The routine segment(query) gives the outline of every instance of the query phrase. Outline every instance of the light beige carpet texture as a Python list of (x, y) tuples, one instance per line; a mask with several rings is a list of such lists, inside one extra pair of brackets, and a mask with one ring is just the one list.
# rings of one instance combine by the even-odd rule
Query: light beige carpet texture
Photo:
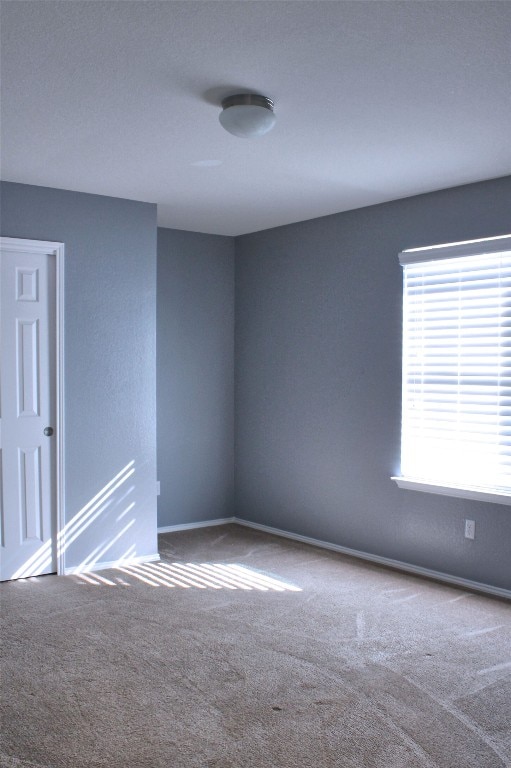
[(510, 768), (511, 760), (511, 604), (233, 525), (160, 536), (161, 563), (66, 577), (49, 576), (2, 584), (2, 741), (0, 765), (6, 768)]

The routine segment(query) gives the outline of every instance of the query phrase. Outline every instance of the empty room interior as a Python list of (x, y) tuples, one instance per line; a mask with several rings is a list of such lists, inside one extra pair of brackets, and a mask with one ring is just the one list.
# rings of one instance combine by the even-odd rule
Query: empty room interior
[(1, 0), (1, 336), (0, 551), (2, 768), (510, 768), (511, 756), (511, 3), (498, 1), (306, 0)]

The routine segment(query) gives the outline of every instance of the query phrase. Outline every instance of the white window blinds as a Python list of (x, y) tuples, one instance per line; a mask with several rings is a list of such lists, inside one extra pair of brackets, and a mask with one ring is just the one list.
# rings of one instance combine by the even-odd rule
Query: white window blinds
[(511, 236), (483, 241), (402, 252), (399, 257), (404, 271), (402, 456), (401, 473), (403, 477), (437, 485), (471, 488), (511, 494)]

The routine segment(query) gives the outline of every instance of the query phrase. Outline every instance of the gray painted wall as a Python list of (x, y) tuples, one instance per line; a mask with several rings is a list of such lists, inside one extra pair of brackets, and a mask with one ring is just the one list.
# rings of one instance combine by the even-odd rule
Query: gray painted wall
[[(511, 507), (401, 490), (388, 477), (399, 472), (400, 452), (402, 275), (397, 253), (407, 248), (509, 233), (511, 225), (511, 177), (420, 196), (243, 236), (236, 240), (235, 416), (236, 420), (236, 514), (242, 518), (499, 587), (511, 588)], [(463, 519), (476, 520), (476, 541), (463, 538)]]
[[(66, 553), (66, 568), (92, 561), (112, 561), (127, 554), (146, 556), (156, 552), (156, 376), (155, 353), (156, 289), (156, 205), (13, 183), (2, 183), (2, 236), (63, 242), (65, 246), (65, 423), (66, 523), (73, 540)], [(110, 486), (111, 481), (129, 464), (128, 469)]]
[[(511, 224), (511, 179), (507, 178), (416, 197), (244, 236), (236, 239), (170, 230), (158, 231), (158, 472), (162, 485), (159, 506), (159, 526), (207, 520), (231, 515), (501, 587), (510, 587), (511, 508), (400, 490), (388, 478), (399, 469), (401, 357), (401, 272), (396, 255), (403, 248), (507, 233)], [(78, 535), (67, 551), (67, 567), (79, 566), (87, 557), (109, 562), (127, 553), (146, 556), (156, 552), (156, 428), (155, 405), (156, 210), (154, 205), (4, 182), (2, 186), (2, 235), (60, 241), (66, 244), (66, 416), (67, 522)], [(91, 505), (91, 501), (133, 460), (135, 472)], [(233, 419), (234, 247), (236, 251), (235, 415)], [(474, 542), (463, 538), (463, 519), (476, 519), (477, 534)], [(233, 459), (236, 463), (236, 497), (233, 503)]]
[(157, 330), (158, 465), (161, 493), (158, 502), (158, 524), (164, 526), (233, 516), (234, 476), (234, 242), (233, 238), (165, 229), (158, 229)]

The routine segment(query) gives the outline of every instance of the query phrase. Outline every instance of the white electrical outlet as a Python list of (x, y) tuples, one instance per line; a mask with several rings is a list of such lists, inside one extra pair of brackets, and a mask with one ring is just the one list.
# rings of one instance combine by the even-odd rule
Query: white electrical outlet
[(475, 539), (475, 521), (466, 519), (465, 522), (465, 538), (470, 539)]

